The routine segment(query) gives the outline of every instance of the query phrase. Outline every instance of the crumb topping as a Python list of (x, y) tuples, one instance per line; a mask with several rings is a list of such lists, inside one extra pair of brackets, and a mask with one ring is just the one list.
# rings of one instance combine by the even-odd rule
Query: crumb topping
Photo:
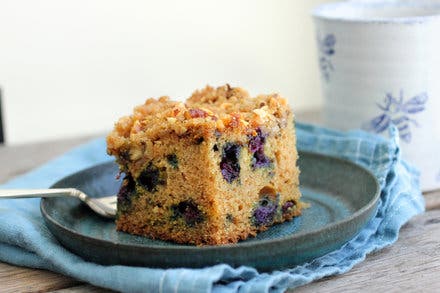
[(132, 115), (123, 117), (116, 123), (114, 129), (107, 138), (109, 154), (115, 153), (111, 150), (121, 149), (127, 144), (129, 139), (137, 136), (149, 139), (153, 141), (168, 133), (173, 132), (180, 136), (190, 132), (213, 133), (220, 134), (224, 132), (231, 132), (244, 133), (255, 136), (257, 135), (256, 129), (262, 125), (271, 128), (276, 131), (286, 123), (286, 118), (291, 112), (286, 100), (277, 94), (260, 95), (252, 99), (246, 90), (238, 87), (231, 87), (229, 84), (215, 88), (208, 86), (201, 90), (195, 91), (184, 103), (170, 100), (166, 95), (157, 99), (151, 98), (146, 100), (144, 104), (135, 107)]

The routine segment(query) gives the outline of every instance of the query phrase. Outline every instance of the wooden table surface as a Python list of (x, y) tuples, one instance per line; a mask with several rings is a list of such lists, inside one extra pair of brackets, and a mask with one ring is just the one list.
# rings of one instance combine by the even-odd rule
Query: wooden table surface
[[(398, 241), (393, 245), (378, 252), (368, 255), (365, 261), (357, 265), (350, 271), (342, 275), (330, 277), (295, 289), (295, 292), (357, 292), (361, 290), (380, 292), (420, 292), (440, 292), (440, 190), (425, 194), (427, 211), (423, 214), (413, 218), (402, 229)], [(43, 270), (20, 267), (0, 262), (0, 292), (110, 292), (109, 290), (98, 288), (59, 274)], [(0, 183), (19, 175), (63, 153), (71, 148), (88, 140), (90, 138), (77, 138), (31, 144), (11, 147), (7, 146), (0, 146), (0, 161), (3, 165), (0, 169)], [(303, 120), (316, 121), (317, 117), (312, 113), (305, 113)]]

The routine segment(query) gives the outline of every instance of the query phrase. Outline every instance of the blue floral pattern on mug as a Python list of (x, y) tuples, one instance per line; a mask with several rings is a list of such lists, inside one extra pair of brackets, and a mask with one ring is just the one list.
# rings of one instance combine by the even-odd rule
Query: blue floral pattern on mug
[(318, 33), (317, 39), (320, 56), (319, 57), (319, 66), (323, 77), (327, 82), (330, 80), (330, 76), (334, 69), (331, 58), (335, 53), (336, 38), (334, 34), (326, 34), (322, 39)]
[(382, 104), (378, 103), (376, 104), (382, 113), (378, 116), (370, 120), (364, 127), (364, 129), (378, 133), (385, 131), (391, 124), (395, 125), (398, 129), (400, 138), (406, 143), (410, 143), (412, 138), (411, 126), (420, 127), (414, 116), (426, 109), (426, 103), (428, 100), (428, 93), (423, 92), (405, 101), (402, 89), (398, 98), (393, 97), (392, 93), (387, 93)]

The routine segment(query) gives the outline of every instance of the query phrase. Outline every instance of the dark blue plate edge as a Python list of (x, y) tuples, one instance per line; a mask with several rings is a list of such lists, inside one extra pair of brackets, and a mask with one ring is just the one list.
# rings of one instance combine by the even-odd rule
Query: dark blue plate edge
[[(86, 236), (64, 226), (55, 220), (45, 208), (45, 198), (41, 199), (40, 209), (47, 226), (54, 236), (65, 246), (80, 255), (85, 255), (84, 249), (76, 247), (68, 240), (77, 238), (84, 243), (102, 248), (108, 247), (126, 251), (143, 251), (149, 255), (160, 252), (161, 253), (179, 254), (187, 256), (190, 262), (184, 261), (182, 266), (193, 267), (202, 267), (226, 262), (232, 265), (250, 265), (262, 270), (269, 270), (285, 268), (298, 263), (291, 261), (285, 265), (279, 264), (275, 266), (257, 265), (253, 262), (247, 263), (242, 260), (237, 262), (233, 257), (227, 257), (219, 260), (217, 256), (230, 256), (227, 252), (234, 251), (233, 256), (247, 255), (250, 250), (270, 249), (276, 247), (280, 256), (286, 253), (291, 253), (298, 248), (295, 243), (306, 236), (309, 240), (317, 237), (324, 231), (330, 235), (336, 235), (335, 231), (342, 227), (345, 232), (343, 236), (335, 240), (334, 245), (328, 246), (328, 249), (321, 251), (318, 255), (314, 254), (310, 257), (302, 257), (302, 262), (321, 256), (341, 246), (356, 235), (376, 213), (380, 191), (380, 186), (375, 176), (367, 169), (348, 160), (307, 151), (300, 151), (300, 156), (313, 156), (324, 159), (334, 160), (341, 164), (346, 164), (359, 169), (372, 179), (375, 185), (375, 193), (370, 201), (347, 218), (323, 226), (319, 229), (273, 239), (261, 240), (253, 242), (244, 242), (215, 246), (189, 246), (179, 245), (169, 246), (133, 244), (123, 244), (97, 238)], [(111, 259), (93, 258), (93, 256), (85, 256), (85, 258), (104, 264), (122, 264), (140, 266), (151, 265), (155, 267), (181, 267), (182, 265), (171, 266), (167, 262), (155, 264), (150, 262), (127, 260), (121, 256), (127, 256), (119, 253), (117, 259)], [(65, 177), (64, 179), (98, 166), (98, 164)], [(351, 225), (354, 219), (358, 220), (358, 225)], [(112, 164), (112, 162), (108, 162), (99, 165)], [(216, 257), (206, 260), (211, 255)], [(192, 255), (196, 257), (191, 261)], [(52, 187), (56, 186), (56, 182)]]

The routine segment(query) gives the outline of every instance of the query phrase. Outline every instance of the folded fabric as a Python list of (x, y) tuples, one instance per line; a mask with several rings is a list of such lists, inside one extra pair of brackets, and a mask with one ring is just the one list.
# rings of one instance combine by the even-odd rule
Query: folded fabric
[[(169, 269), (157, 269), (116, 265), (112, 266), (105, 266), (85, 261), (62, 247), (46, 228), (39, 210), (39, 199), (0, 200), (0, 261), (23, 266), (52, 270), (98, 286), (126, 292), (271, 292), (281, 292), (288, 288), (296, 287), (327, 276), (344, 273), (363, 260), (367, 254), (391, 244), (396, 241), (400, 227), (413, 216), (424, 211), (424, 202), (418, 183), (419, 174), (414, 168), (401, 159), (396, 130), (390, 129), (390, 140), (360, 131), (355, 131), (344, 133), (310, 125), (297, 123), (298, 149), (317, 152), (350, 160), (367, 168), (373, 172), (379, 181), (381, 188), (381, 196), (377, 214), (357, 236), (337, 250), (311, 261), (287, 270), (262, 273), (250, 267), (242, 267), (234, 268), (226, 264), (198, 269), (177, 268)], [(78, 170), (112, 159), (105, 154), (105, 143), (103, 139), (98, 139), (81, 146), (42, 166), (1, 186), (0, 188), (46, 188), (63, 177)]]

